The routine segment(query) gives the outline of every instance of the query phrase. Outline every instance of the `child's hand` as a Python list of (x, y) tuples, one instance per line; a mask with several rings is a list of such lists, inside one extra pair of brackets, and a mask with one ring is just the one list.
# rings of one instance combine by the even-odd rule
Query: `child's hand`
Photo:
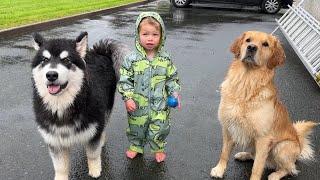
[(177, 93), (179, 92), (175, 92), (172, 94), (178, 101), (178, 106), (177, 106), (180, 111), (181, 109), (181, 96)]
[(135, 102), (131, 99), (127, 99), (129, 100), (125, 101), (125, 105), (128, 112), (132, 112), (136, 110), (136, 106)]

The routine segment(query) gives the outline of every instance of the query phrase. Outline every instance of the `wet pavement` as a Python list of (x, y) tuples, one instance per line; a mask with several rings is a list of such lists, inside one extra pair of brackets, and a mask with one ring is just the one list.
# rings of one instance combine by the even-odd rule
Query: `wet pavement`
[[(167, 152), (168, 158), (165, 163), (157, 164), (147, 146), (145, 155), (131, 161), (125, 158), (124, 153), (128, 144), (125, 134), (127, 123), (125, 109), (122, 101), (117, 94), (114, 110), (108, 126), (108, 139), (103, 152), (103, 170), (101, 179), (210, 179), (209, 173), (218, 161), (221, 147), (221, 131), (217, 116), (217, 110), (220, 99), (219, 88), (233, 55), (228, 50), (233, 40), (244, 31), (253, 30), (272, 32), (276, 25), (274, 19), (280, 16), (262, 14), (256, 11), (232, 10), (198, 7), (182, 9), (175, 9), (166, 1), (161, 0), (144, 5), (127, 9), (114, 13), (77, 21), (69, 25), (39, 32), (47, 38), (62, 37), (75, 38), (82, 31), (87, 31), (89, 35), (89, 46), (103, 38), (114, 38), (132, 46), (134, 39), (133, 35), (135, 20), (140, 11), (156, 11), (160, 13), (165, 22), (167, 30), (167, 38), (166, 47), (171, 54), (178, 69), (182, 84), (183, 108), (181, 112), (174, 110), (172, 114), (172, 125), (171, 132), (168, 138)], [(0, 37), (0, 145), (0, 179), (28, 179), (32, 180), (45, 179), (52, 179), (54, 175), (52, 163), (46, 146), (36, 129), (32, 107), (32, 94), (30, 61), (35, 52), (31, 46), (31, 31), (24, 35), (13, 37)], [(319, 110), (320, 90), (279, 30), (276, 34), (283, 43), (287, 57), (285, 65), (277, 69), (276, 82), (281, 99), (288, 108), (291, 118), (297, 120), (306, 119), (320, 122)], [(296, 179), (311, 180), (320, 178), (319, 166), (320, 154), (320, 128), (318, 127), (311, 138), (315, 145), (316, 161), (307, 163), (297, 163), (300, 174), (296, 177), (288, 177), (284, 179)], [(78, 146), (72, 149), (71, 179), (89, 179), (84, 151), (82, 147)], [(238, 162), (231, 158), (224, 179), (249, 179), (251, 172), (252, 162)], [(264, 180), (271, 171), (267, 170), (264, 174)]]

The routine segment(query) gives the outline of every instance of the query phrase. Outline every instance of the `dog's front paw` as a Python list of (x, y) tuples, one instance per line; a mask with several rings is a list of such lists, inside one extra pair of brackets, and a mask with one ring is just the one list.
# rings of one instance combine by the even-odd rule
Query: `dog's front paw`
[(57, 173), (55, 176), (54, 180), (68, 180), (68, 174)]
[(101, 166), (99, 167), (94, 167), (93, 169), (93, 167), (89, 169), (89, 176), (94, 177), (92, 178), (96, 178), (100, 177), (101, 173)]
[(268, 180), (280, 180), (280, 179), (276, 173), (273, 173), (268, 176)]
[(218, 178), (222, 178), (224, 173), (224, 169), (218, 166), (217, 166), (213, 168), (212, 169), (210, 175), (212, 177)]
[(101, 162), (97, 161), (96, 162), (94, 161), (92, 162), (90, 162), (89, 165), (89, 176), (93, 177), (94, 178), (100, 177), (101, 173), (101, 168), (102, 170), (101, 166)]
[(254, 175), (252, 174), (250, 178), (250, 180), (261, 180), (261, 177), (260, 177), (256, 175)]

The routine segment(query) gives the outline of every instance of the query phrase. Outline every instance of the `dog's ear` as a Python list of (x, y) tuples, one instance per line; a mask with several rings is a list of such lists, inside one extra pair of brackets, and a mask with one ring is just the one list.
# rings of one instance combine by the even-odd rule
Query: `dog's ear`
[(45, 40), (44, 39), (40, 34), (36, 33), (34, 33), (33, 35), (32, 33), (33, 39), (33, 46), (35, 50), (39, 50), (40, 48), (43, 44)]
[(241, 46), (244, 38), (246, 34), (245, 31), (243, 34), (236, 39), (233, 43), (230, 48), (230, 50), (235, 56), (235, 58), (239, 58), (240, 56), (241, 50)]
[(286, 58), (284, 50), (280, 42), (277, 38), (273, 36), (272, 38), (274, 39), (273, 42), (274, 40), (274, 45), (272, 51), (272, 56), (269, 60), (267, 64), (267, 67), (270, 69), (272, 69), (279, 65), (285, 64), (284, 63), (284, 62)]
[(79, 54), (81, 58), (84, 58), (86, 54), (87, 47), (88, 41), (88, 33), (86, 32), (81, 32), (79, 36), (76, 39), (76, 50)]

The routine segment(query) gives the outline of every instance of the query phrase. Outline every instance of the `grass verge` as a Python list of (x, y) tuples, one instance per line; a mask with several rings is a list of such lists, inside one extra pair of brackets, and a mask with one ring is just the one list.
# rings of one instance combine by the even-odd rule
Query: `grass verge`
[(132, 3), (136, 2), (140, 2), (144, 0), (13, 0), (0, 0), (0, 30), (20, 26), (35, 23), (68, 16), (109, 8)]

